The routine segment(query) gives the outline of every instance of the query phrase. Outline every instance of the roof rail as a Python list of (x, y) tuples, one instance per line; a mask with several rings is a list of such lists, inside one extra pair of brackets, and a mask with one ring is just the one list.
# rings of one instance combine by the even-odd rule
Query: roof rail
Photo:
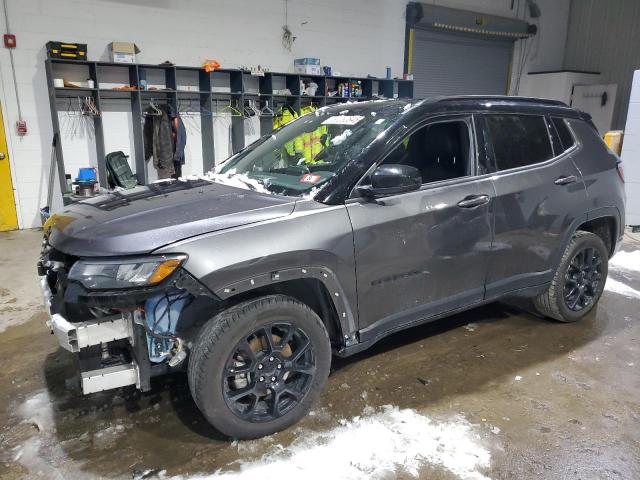
[(539, 104), (553, 106), (558, 106), (569, 107), (563, 101), (530, 97), (517, 96), (497, 95), (457, 95), (455, 96), (448, 96), (438, 97), (434, 100), (438, 102), (456, 100), (480, 100), (478, 101), (486, 100), (488, 101), (493, 100), (510, 101), (520, 103), (526, 103)]

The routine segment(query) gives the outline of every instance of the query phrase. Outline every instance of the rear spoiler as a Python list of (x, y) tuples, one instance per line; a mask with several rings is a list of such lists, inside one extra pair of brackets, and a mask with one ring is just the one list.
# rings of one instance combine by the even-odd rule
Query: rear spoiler
[[(597, 128), (593, 122), (592, 117), (589, 113), (580, 110), (576, 110), (578, 113), (581, 119), (583, 120), (591, 126), (597, 133)], [(599, 133), (598, 131), (598, 135), (600, 135)]]

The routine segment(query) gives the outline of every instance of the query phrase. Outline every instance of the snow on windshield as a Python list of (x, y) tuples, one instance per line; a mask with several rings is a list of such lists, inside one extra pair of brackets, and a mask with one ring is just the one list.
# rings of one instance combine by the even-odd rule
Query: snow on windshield
[(331, 144), (335, 146), (339, 145), (351, 135), (352, 133), (351, 129), (346, 129), (345, 131), (330, 140)]
[[(228, 173), (219, 173), (214, 170), (212, 170), (202, 175), (191, 175), (180, 177), (177, 180), (182, 182), (198, 180), (205, 180), (211, 182), (248, 190), (255, 191), (260, 193), (273, 194), (264, 184), (255, 179), (250, 178), (247, 174), (238, 174), (231, 171)], [(173, 179), (156, 180), (154, 183), (160, 183), (175, 180)]]

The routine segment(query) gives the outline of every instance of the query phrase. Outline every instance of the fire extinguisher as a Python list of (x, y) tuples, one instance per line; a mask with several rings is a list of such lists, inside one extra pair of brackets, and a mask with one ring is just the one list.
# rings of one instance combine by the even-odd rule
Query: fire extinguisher
[(28, 131), (26, 121), (24, 120), (18, 120), (16, 123), (16, 129), (18, 136), (22, 136), (26, 135)]

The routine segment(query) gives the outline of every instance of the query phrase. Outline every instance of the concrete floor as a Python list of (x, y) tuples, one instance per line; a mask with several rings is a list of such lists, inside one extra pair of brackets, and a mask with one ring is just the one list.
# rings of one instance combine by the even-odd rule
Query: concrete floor
[[(640, 478), (640, 298), (607, 291), (594, 312), (577, 324), (554, 323), (509, 306), (495, 304), (397, 334), (354, 358), (336, 361), (319, 406), (297, 426), (262, 440), (234, 443), (220, 438), (205, 422), (191, 400), (184, 375), (155, 380), (153, 391), (143, 395), (129, 389), (101, 393), (85, 398), (65, 388), (65, 380), (74, 375), (74, 360), (60, 348), (44, 326), (45, 314), (41, 307), (35, 271), (41, 232), (27, 231), (0, 234), (0, 327), (8, 326), (0, 336), (3, 367), (0, 371), (0, 478), (146, 478), (237, 470), (240, 462), (267, 461), (274, 450), (293, 451), (304, 437), (321, 434), (388, 404), (418, 412), (441, 426), (454, 419), (466, 421), (473, 440), (489, 452), (491, 460), (474, 473), (457, 475), (455, 469), (425, 459), (416, 473), (421, 478), (582, 478)], [(613, 270), (609, 275), (636, 290), (640, 290), (640, 272)], [(413, 478), (401, 464), (378, 478)], [(623, 247), (627, 251), (640, 248), (640, 244), (629, 238)], [(323, 478), (317, 471), (301, 473), (304, 478)]]

